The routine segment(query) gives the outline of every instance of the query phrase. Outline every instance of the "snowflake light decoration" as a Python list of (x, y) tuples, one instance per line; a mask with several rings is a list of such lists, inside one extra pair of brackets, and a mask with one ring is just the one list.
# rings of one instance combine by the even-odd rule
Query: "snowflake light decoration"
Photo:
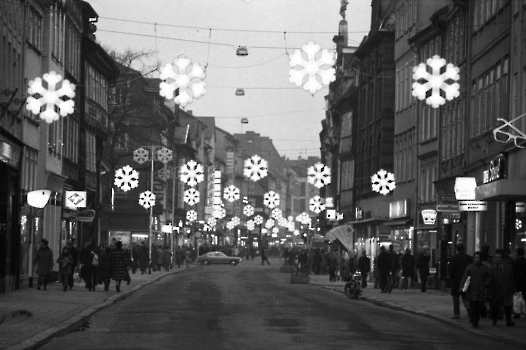
[(382, 169), (372, 176), (371, 175), (372, 187), (373, 191), (375, 191), (383, 195), (387, 195), (388, 193), (396, 188), (394, 174), (393, 174)]
[(278, 225), (284, 227), (288, 227), (288, 220), (282, 217), (276, 220), (278, 220)]
[(257, 155), (254, 155), (244, 161), (244, 175), (250, 179), (255, 182), (262, 178), (266, 177), (268, 174), (268, 162), (264, 159)]
[(186, 219), (191, 222), (196, 221), (198, 216), (196, 211), (194, 210), (191, 210), (187, 211)]
[(258, 215), (254, 217), (254, 220), (253, 220), (256, 225), (261, 225), (263, 223), (264, 219), (262, 216)]
[(271, 209), (275, 208), (276, 207), (280, 204), (280, 196), (274, 191), (272, 190), (264, 194), (264, 205)]
[(244, 206), (243, 210), (243, 214), (248, 217), (253, 215), (254, 213), (254, 207), (252, 205), (248, 204)]
[(289, 231), (290, 232), (296, 231), (295, 230), (295, 226), (294, 222), (289, 221), (287, 227), (287, 228)]
[(226, 224), (227, 229), (232, 229), (236, 226), (232, 223), (234, 222), (231, 222), (231, 221)]
[(217, 219), (212, 217), (209, 217), (207, 220), (207, 224), (211, 227), (213, 228), (217, 223)]
[(282, 210), (278, 208), (274, 208), (276, 209), (273, 209), (271, 213), (271, 217), (278, 220), (278, 219), (282, 218)]
[(225, 217), (226, 215), (226, 210), (224, 208), (220, 207), (216, 207), (213, 211), (211, 216), (217, 219), (221, 219)]
[[(446, 65), (446, 60), (435, 54), (432, 58), (427, 59), (426, 64), (422, 63), (413, 68), (413, 80), (416, 80), (412, 85), (412, 95), (421, 100), (425, 99), (427, 104), (432, 106), (433, 108), (437, 108), (445, 103), (446, 99), (449, 100), (459, 96), (459, 89), (460, 87), (458, 83), (448, 84), (448, 80), (458, 81), (460, 79), (459, 68), (450, 63)], [(423, 84), (418, 82), (421, 78), (427, 81)], [(440, 90), (444, 91), (445, 95), (445, 100), (441, 95)], [(427, 66), (431, 67), (432, 73), (430, 74), (427, 70)], [(444, 73), (440, 73), (441, 70), (445, 65), (446, 69)], [(431, 95), (426, 98), (426, 94), (431, 89)]]
[(122, 190), (127, 191), (138, 186), (138, 182), (139, 176), (138, 172), (132, 168), (128, 164), (122, 168), (118, 169), (115, 173), (115, 177), (114, 184)]
[(240, 191), (236, 186), (232, 185), (230, 185), (224, 189), (224, 197), (227, 201), (232, 202), (236, 201), (234, 200), (239, 200), (240, 196)]
[(156, 195), (149, 191), (144, 191), (146, 192), (142, 192), (139, 197), (139, 204), (145, 208), (147, 209), (155, 205), (155, 201)]
[[(170, 100), (173, 99), (175, 103), (182, 107), (184, 107), (195, 99), (197, 99), (206, 94), (206, 84), (203, 80), (206, 76), (204, 68), (197, 63), (191, 63), (192, 61), (183, 55), (181, 55), (174, 59), (172, 64), (166, 64), (161, 70), (160, 79), (164, 81), (160, 83), (160, 95)], [(177, 89), (179, 89), (179, 94), (174, 99), (174, 94)]]
[(133, 160), (140, 164), (142, 164), (148, 161), (149, 159), (149, 151), (143, 148), (139, 148), (133, 152)]
[(172, 152), (173, 151), (165, 147), (163, 147), (157, 151), (157, 159), (161, 162), (165, 164), (169, 162), (173, 159)]
[[(40, 118), (44, 120), (49, 124), (59, 119), (59, 115), (55, 110), (56, 106), (59, 110), (60, 116), (64, 117), (74, 112), (75, 85), (70, 83), (68, 80), (63, 80), (61, 88), (57, 89), (57, 84), (62, 80), (62, 76), (53, 71), (52, 71), (43, 75), (43, 80), (47, 82), (47, 90), (42, 83), (42, 79), (38, 77), (29, 82), (28, 95), (33, 95), (37, 94), (41, 96), (36, 98), (32, 96), (28, 96), (26, 108), (34, 114), (36, 115), (40, 114)], [(65, 101), (61, 98), (69, 96), (69, 100)], [(41, 107), (45, 106), (45, 110), (41, 113)]]
[(182, 182), (185, 182), (188, 186), (193, 187), (204, 180), (204, 169), (202, 165), (194, 161), (195, 160), (191, 160), (182, 166), (180, 178)]
[(303, 86), (303, 89), (308, 91), (313, 95), (322, 88), (322, 85), (328, 85), (336, 79), (335, 74), (335, 69), (331, 66), (335, 65), (334, 54), (325, 49), (321, 50), (321, 55), (320, 52), (321, 46), (309, 40), (308, 44), (302, 46), (303, 51), (297, 50), (289, 56), (289, 64), (291, 68), (289, 72), (289, 81), (298, 86)]
[(239, 217), (235, 216), (231, 219), (231, 221), (234, 225), (235, 226), (239, 225), (240, 223), (241, 222)]
[(522, 221), (520, 219), (516, 219), (516, 229), (519, 230), (522, 228)]
[(162, 181), (166, 181), (170, 176), (170, 170), (166, 168), (163, 168), (158, 171), (158, 176)]
[(183, 201), (189, 205), (192, 206), (196, 204), (200, 201), (200, 196), (199, 191), (193, 188), (188, 188), (184, 193)]
[(305, 212), (303, 212), (296, 217), (296, 221), (300, 222), (300, 224), (308, 224), (310, 221), (310, 216)]
[(273, 227), (274, 227), (275, 223), (275, 220), (273, 219), (268, 219), (265, 224), (265, 228), (269, 229)]
[(331, 180), (331, 170), (327, 167), (321, 163), (317, 163), (312, 166), (308, 168), (308, 177), (307, 179), (309, 183), (313, 185), (319, 189), (326, 185), (330, 184)]
[(325, 205), (323, 199), (319, 196), (317, 195), (309, 199), (309, 209), (315, 213), (318, 214), (322, 211), (325, 210)]
[(253, 220), (249, 220), (248, 222), (247, 220), (247, 229), (251, 231), (254, 230), (255, 226), (255, 224)]

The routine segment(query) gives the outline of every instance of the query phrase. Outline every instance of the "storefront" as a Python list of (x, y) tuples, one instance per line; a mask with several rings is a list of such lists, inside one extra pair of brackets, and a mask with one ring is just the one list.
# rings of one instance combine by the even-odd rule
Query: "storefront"
[(395, 252), (403, 254), (408, 247), (414, 254), (414, 232), (413, 221), (410, 217), (410, 210), (409, 199), (400, 199), (389, 203), (389, 220), (382, 224), (389, 229), (389, 238), (390, 244), (392, 244)]

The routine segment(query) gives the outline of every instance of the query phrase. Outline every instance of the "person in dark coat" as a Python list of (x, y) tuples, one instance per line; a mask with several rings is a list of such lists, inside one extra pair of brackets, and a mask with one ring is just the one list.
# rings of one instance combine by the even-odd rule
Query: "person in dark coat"
[(70, 290), (73, 288), (74, 284), (74, 274), (78, 265), (79, 261), (79, 255), (78, 251), (76, 247), (76, 239), (72, 237), (71, 241), (67, 241), (67, 247), (71, 255), (73, 260), (71, 266), (71, 272), (69, 276), (68, 277), (68, 286)]
[(171, 266), (171, 261), (172, 253), (170, 249), (171, 248), (166, 247), (163, 251), (163, 264), (165, 271), (169, 271)]
[(384, 246), (381, 246), (377, 261), (378, 265), (378, 270), (380, 278), (380, 285), (381, 293), (385, 293), (391, 290), (389, 285), (388, 287), (388, 277), (392, 269), (391, 266), (391, 259), (390, 255), (386, 250)]
[[(473, 262), (473, 258), (469, 255), (464, 252), (464, 248), (463, 244), (457, 244), (456, 248), (457, 254), (454, 256), (452, 258), (448, 268), (450, 276), (451, 284), (451, 293), (453, 301), (453, 309), (454, 313), (452, 319), (460, 319), (460, 311), (461, 281), (465, 271), (467, 267)], [(469, 304), (463, 295), (463, 303), (468, 313), (469, 318)]]
[(321, 265), (322, 261), (322, 257), (319, 251), (320, 250), (316, 250), (314, 254), (312, 259), (313, 261), (313, 270), (316, 275), (319, 275), (320, 273)]
[[(156, 263), (157, 269), (158, 271), (162, 271), (162, 268), (164, 264), (164, 255), (161, 246), (158, 246), (156, 249), (156, 260), (154, 260)], [(152, 254), (153, 256), (153, 252), (152, 250)]]
[(414, 257), (411, 252), (411, 249), (407, 248), (406, 248), (405, 253), (402, 259), (402, 268), (403, 288), (407, 292), (409, 292), (412, 283), (412, 279), (414, 275), (415, 263), (415, 261)]
[(82, 275), (82, 277), (86, 283), (86, 288), (90, 291), (95, 291), (96, 286), (97, 284), (98, 260), (99, 249), (96, 245), (95, 238), (91, 237), (80, 254), (80, 260)]
[(66, 292), (69, 286), (69, 277), (71, 274), (73, 259), (67, 247), (64, 247), (61, 254), (57, 260), (57, 262), (59, 265), (59, 272), (61, 276), (61, 280), (63, 285), (63, 291)]
[(109, 291), (109, 287), (111, 280), (110, 281), (111, 275), (111, 262), (112, 248), (110, 247), (106, 247), (104, 253), (105, 254), (101, 254), (100, 268), (99, 273), (101, 277), (102, 281), (104, 285), (104, 291)]
[(369, 257), (367, 255), (365, 250), (362, 251), (362, 255), (358, 260), (358, 269), (360, 270), (362, 282), (362, 288), (366, 288), (367, 286), (367, 278), (369, 271), (370, 273), (371, 265), (371, 261)]
[(397, 275), (400, 268), (399, 262), (398, 255), (394, 250), (394, 246), (390, 243), (388, 253), (390, 257), (391, 261), (391, 270), (389, 275), (388, 276), (388, 285), (387, 289), (389, 293), (391, 292), (394, 287), (396, 287), (397, 282)]
[(470, 277), (470, 282), (466, 293), (466, 297), (470, 305), (470, 322), (474, 328), (478, 328), (481, 313), (485, 307), (484, 304), (486, 300), (487, 296), (486, 290), (489, 285), (491, 278), (490, 272), (488, 266), (481, 261), (480, 253), (476, 252), (473, 257), (473, 263), (467, 267), (461, 280), (460, 286), (464, 286), (465, 283), (468, 277)]
[(179, 269), (184, 262), (185, 254), (185, 253), (181, 246), (178, 246), (175, 253), (175, 257), (177, 266)]
[(338, 266), (338, 260), (334, 252), (330, 252), (327, 263), (328, 267), (329, 273), (330, 282), (336, 282), (336, 270)]
[(139, 248), (136, 244), (133, 244), (132, 247), (132, 265), (131, 263), (132, 274), (134, 274), (136, 273), (139, 266), (140, 257), (140, 253)]
[(496, 325), (499, 317), (499, 308), (503, 308), (507, 326), (510, 327), (516, 324), (511, 320), (511, 316), (513, 303), (513, 295), (515, 291), (515, 286), (511, 264), (504, 263), (503, 259), (504, 251), (501, 249), (497, 249), (493, 258), (493, 265), (490, 271), (491, 280), (490, 287), (488, 290), (488, 299), (490, 300), (491, 314), (493, 325)]
[(48, 242), (46, 239), (42, 239), (40, 243), (40, 247), (37, 251), (33, 264), (33, 270), (35, 270), (37, 275), (38, 275), (37, 290), (41, 290), (42, 285), (44, 290), (46, 290), (48, 276), (52, 270), (54, 262), (53, 258), (53, 254), (51, 250), (48, 246)]
[[(515, 283), (515, 287), (516, 291), (521, 292), (526, 301), (526, 265), (525, 250), (521, 247), (516, 249), (517, 259), (514, 260), (512, 265)], [(520, 318), (520, 314), (515, 314), (514, 318)]]
[(115, 246), (116, 248), (112, 253), (110, 261), (111, 261), (111, 279), (116, 280), (116, 291), (120, 293), (120, 286), (122, 280), (127, 280), (128, 275), (126, 261), (124, 252), (122, 248), (122, 242), (118, 241)]
[(428, 277), (430, 274), (430, 270), (429, 265), (430, 261), (430, 257), (427, 251), (427, 248), (424, 248), (423, 252), (419, 256), (417, 261), (416, 266), (419, 276), (421, 283), (421, 292), (426, 292), (427, 288), (427, 283)]
[(266, 251), (263, 248), (261, 251), (261, 266), (262, 264), (263, 266), (266, 261), (268, 265), (270, 265)]

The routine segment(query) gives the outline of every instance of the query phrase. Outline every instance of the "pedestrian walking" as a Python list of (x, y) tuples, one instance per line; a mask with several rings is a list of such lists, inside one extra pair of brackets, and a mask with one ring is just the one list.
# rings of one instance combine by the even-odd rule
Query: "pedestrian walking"
[(143, 241), (139, 247), (139, 265), (141, 272), (141, 274), (145, 274), (147, 269), (149, 265), (149, 252), (147, 247), (144, 241)]
[(132, 262), (131, 266), (132, 274), (134, 274), (136, 273), (139, 266), (140, 256), (140, 252), (138, 247), (136, 243), (132, 244), (132, 253), (131, 251), (132, 258)]
[(71, 271), (70, 275), (68, 277), (68, 285), (70, 291), (73, 288), (74, 284), (74, 274), (77, 268), (79, 261), (79, 254), (76, 245), (76, 240), (77, 239), (73, 238), (69, 241), (67, 241), (66, 245), (71, 256), (72, 256)]
[(419, 256), (416, 265), (417, 270), (420, 281), (421, 288), (421, 292), (426, 292), (427, 290), (427, 283), (428, 277), (430, 274), (430, 266), (429, 268), (430, 261), (430, 257), (427, 251), (427, 247), (424, 247), (423, 251)]
[(86, 283), (85, 287), (90, 291), (95, 291), (97, 283), (97, 274), (99, 267), (99, 256), (98, 258), (99, 251), (96, 245), (95, 238), (91, 237), (80, 254), (80, 258), (82, 277)]
[(268, 265), (270, 265), (266, 251), (263, 248), (261, 251), (261, 265), (264, 265), (264, 262), (267, 262)]
[[(515, 288), (517, 292), (521, 292), (523, 297), (526, 301), (526, 265), (525, 250), (521, 247), (516, 249), (517, 258), (514, 260), (512, 265), (515, 283)], [(520, 318), (520, 314), (515, 314), (513, 318)]]
[(314, 254), (312, 258), (313, 264), (313, 268), (314, 274), (319, 275), (321, 271), (320, 271), (321, 269), (322, 257), (318, 249), (317, 249)]
[(171, 260), (172, 254), (171, 250), (167, 247), (165, 247), (163, 251), (163, 266), (165, 270), (165, 271), (169, 271), (171, 266)]
[(380, 279), (380, 288), (382, 293), (390, 292), (390, 288), (388, 279), (391, 272), (392, 271), (391, 266), (392, 261), (390, 254), (386, 251), (385, 246), (380, 246), (380, 253), (378, 257), (378, 268)]
[(59, 271), (61, 279), (63, 286), (63, 291), (66, 292), (69, 286), (69, 277), (71, 274), (73, 259), (67, 247), (63, 247), (61, 254), (57, 260), (57, 262), (59, 265)]
[(151, 262), (150, 260), (151, 268), (154, 272), (155, 271), (157, 270), (158, 262), (158, 253), (157, 248), (155, 245), (151, 244)]
[(120, 293), (121, 280), (128, 280), (129, 282), (125, 255), (122, 246), (122, 241), (117, 241), (115, 245), (115, 249), (111, 254), (111, 279), (116, 280), (116, 291)]
[(175, 257), (176, 263), (178, 268), (180, 268), (183, 263), (184, 263), (185, 253), (181, 246), (179, 246), (176, 248)]
[[(457, 254), (453, 256), (450, 263), (448, 268), (451, 282), (451, 293), (453, 301), (453, 314), (452, 319), (460, 319), (460, 311), (461, 285), (461, 281), (465, 271), (468, 266), (473, 262), (473, 258), (469, 255), (464, 252), (464, 245), (459, 243), (456, 247)], [(469, 317), (470, 308), (469, 307), (469, 303), (467, 300), (465, 295), (462, 295), (463, 304), (467, 311)]]
[(370, 259), (367, 255), (365, 250), (362, 251), (362, 255), (358, 260), (358, 269), (360, 270), (362, 282), (361, 283), (362, 288), (366, 288), (367, 286), (367, 277), (371, 267), (371, 263)]
[(327, 266), (328, 266), (330, 282), (336, 282), (336, 270), (338, 266), (338, 261), (336, 256), (334, 252), (332, 251), (331, 251), (328, 257)]
[(491, 282), (488, 291), (488, 298), (490, 301), (490, 305), (492, 324), (496, 325), (499, 318), (499, 309), (503, 308), (506, 322), (506, 326), (511, 327), (515, 325), (511, 318), (513, 302), (513, 295), (515, 291), (515, 285), (511, 265), (503, 262), (504, 251), (501, 249), (497, 249), (493, 258), (493, 265), (490, 270)]
[(388, 284), (387, 291), (390, 293), (395, 286), (396, 288), (397, 281), (396, 276), (397, 278), (398, 271), (400, 268), (398, 256), (399, 255), (394, 252), (394, 246), (390, 243), (388, 253), (390, 257), (391, 261), (391, 268), (390, 272), (388, 276)]
[(186, 268), (189, 269), (190, 267), (190, 265), (192, 261), (192, 257), (191, 255), (192, 253), (189, 247), (186, 247), (185, 252), (185, 259), (184, 257)]
[(40, 243), (40, 247), (37, 251), (33, 264), (33, 269), (36, 273), (38, 275), (37, 290), (41, 290), (42, 286), (44, 291), (46, 289), (48, 276), (52, 270), (54, 262), (53, 258), (53, 254), (51, 250), (48, 246), (48, 242), (46, 239), (42, 239)]
[(155, 260), (157, 265), (157, 269), (158, 271), (162, 271), (162, 268), (164, 264), (164, 253), (160, 245), (156, 249), (156, 255), (157, 259)]
[(410, 248), (406, 248), (405, 253), (402, 259), (402, 279), (403, 288), (407, 292), (409, 292), (412, 283), (412, 279), (415, 273), (415, 260)]
[(104, 254), (101, 254), (99, 274), (102, 282), (104, 285), (104, 291), (109, 291), (109, 287), (111, 280), (112, 273), (111, 266), (112, 248), (110, 247), (106, 247), (104, 251)]
[(378, 255), (376, 255), (373, 260), (373, 271), (374, 285), (374, 289), (378, 289), (378, 288), (380, 284), (380, 277), (378, 267)]
[(491, 278), (488, 266), (482, 263), (480, 251), (473, 254), (473, 262), (466, 269), (462, 278), (460, 285), (462, 289), (468, 277), (470, 278), (469, 286), (466, 293), (466, 297), (469, 302), (470, 316), (470, 322), (473, 328), (478, 328), (481, 315), (487, 297), (487, 288), (489, 285)]

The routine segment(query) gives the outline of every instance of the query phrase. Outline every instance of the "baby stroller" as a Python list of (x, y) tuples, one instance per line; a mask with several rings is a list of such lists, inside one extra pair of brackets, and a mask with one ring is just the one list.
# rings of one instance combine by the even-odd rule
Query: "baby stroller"
[(362, 290), (361, 289), (361, 273), (358, 269), (352, 276), (352, 277), (349, 282), (346, 283), (344, 289), (345, 293), (350, 299), (357, 300), (361, 294)]

